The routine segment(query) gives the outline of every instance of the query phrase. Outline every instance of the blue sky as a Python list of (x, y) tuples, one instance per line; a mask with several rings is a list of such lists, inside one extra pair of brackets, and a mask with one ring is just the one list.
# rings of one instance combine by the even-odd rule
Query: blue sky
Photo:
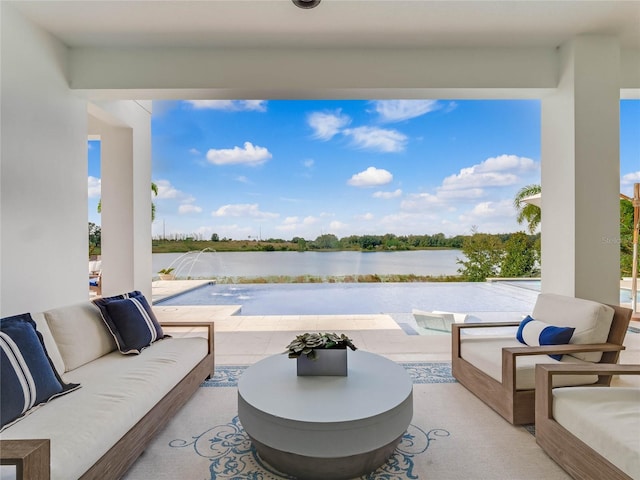
[[(152, 129), (152, 179), (159, 186), (153, 235), (192, 234), (208, 240), (212, 233), (234, 239), (303, 237), (310, 240), (328, 232), (340, 237), (356, 234), (469, 234), (474, 225), (482, 232), (501, 233), (525, 229), (517, 224), (512, 198), (522, 186), (540, 182), (540, 102), (536, 100), (441, 100), (329, 101), (321, 100), (219, 101), (155, 101), (153, 106)], [(631, 195), (633, 182), (640, 182), (640, 100), (621, 101), (621, 192)], [(90, 141), (88, 152), (89, 221), (100, 224), (96, 208), (100, 192), (100, 142)]]

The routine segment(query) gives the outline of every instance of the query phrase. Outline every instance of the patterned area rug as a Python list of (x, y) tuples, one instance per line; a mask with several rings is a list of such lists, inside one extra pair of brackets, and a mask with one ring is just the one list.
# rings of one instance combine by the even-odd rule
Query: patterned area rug
[[(366, 480), (453, 479), (567, 479), (566, 474), (536, 446), (534, 437), (524, 428), (511, 426), (466, 390), (451, 376), (450, 363), (422, 362), (418, 363), (401, 363), (414, 381), (414, 418), (390, 459), (377, 470), (360, 478)], [(203, 383), (191, 400), (156, 438), (124, 478), (128, 480), (164, 479), (257, 480), (280, 480), (293, 478), (276, 470), (259, 457), (237, 417), (237, 381), (247, 366), (217, 366), (215, 378)]]
[[(415, 384), (448, 383), (457, 383), (451, 372), (451, 364), (448, 362), (412, 362), (408, 363), (398, 363), (405, 368)], [(216, 366), (216, 372), (213, 378), (204, 382), (200, 387), (237, 387), (237, 381), (244, 371), (249, 366), (245, 365), (230, 365), (226, 366)]]

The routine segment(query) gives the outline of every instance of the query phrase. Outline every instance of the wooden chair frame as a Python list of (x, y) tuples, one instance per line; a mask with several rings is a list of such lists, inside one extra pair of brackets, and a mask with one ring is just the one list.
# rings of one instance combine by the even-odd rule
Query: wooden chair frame
[[(461, 335), (464, 329), (518, 326), (520, 322), (502, 323), (452, 324), (452, 374), (458, 381), (509, 422), (515, 425), (535, 423), (535, 389), (527, 390), (516, 390), (516, 361), (519, 356), (547, 354), (569, 354), (583, 352), (604, 352), (599, 364), (616, 364), (619, 358), (619, 352), (625, 348), (622, 344), (624, 340), (631, 316), (633, 310), (623, 307), (610, 305), (615, 310), (607, 342), (602, 344), (576, 344), (534, 347), (527, 346), (502, 348), (502, 381), (499, 382), (461, 357)], [(600, 375), (597, 384), (608, 386), (611, 380), (611, 375)]]
[(575, 479), (586, 480), (598, 480), (602, 479), (617, 480), (631, 480), (631, 478), (610, 462), (599, 453), (584, 443), (561, 425), (554, 420), (553, 413), (553, 399), (552, 394), (553, 376), (562, 374), (581, 375), (605, 374), (610, 375), (640, 375), (640, 365), (607, 365), (603, 364), (583, 365), (538, 364), (536, 368), (535, 378), (536, 406), (535, 422), (536, 426), (536, 442), (550, 457)]
[[(214, 322), (182, 321), (160, 321), (162, 327), (203, 327), (207, 328), (208, 348), (207, 355), (135, 425), (80, 478), (84, 480), (120, 479), (143, 452), (148, 444), (154, 437), (173, 417), (193, 395), (203, 381), (213, 376), (215, 372), (214, 345)], [(16, 478), (20, 480), (49, 480), (49, 457), (50, 451), (48, 438), (41, 440), (0, 440), (0, 463), (19, 465), (18, 470), (23, 475)], [(36, 444), (39, 450), (37, 456), (32, 453)], [(46, 469), (42, 464), (46, 458)], [(32, 472), (37, 472), (38, 476), (32, 476)], [(54, 401), (51, 408), (55, 408)]]

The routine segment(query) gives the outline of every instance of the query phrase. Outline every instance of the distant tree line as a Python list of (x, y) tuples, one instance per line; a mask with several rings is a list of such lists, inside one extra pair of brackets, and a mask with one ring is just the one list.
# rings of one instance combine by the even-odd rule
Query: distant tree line
[(430, 248), (438, 248), (461, 249), (463, 242), (464, 236), (447, 237), (442, 233), (431, 235), (397, 235), (389, 233), (382, 235), (355, 235), (339, 238), (333, 234), (324, 234), (311, 241), (298, 237), (294, 237), (291, 242), (307, 250), (357, 250), (370, 251), (383, 250), (387, 251), (423, 249)]

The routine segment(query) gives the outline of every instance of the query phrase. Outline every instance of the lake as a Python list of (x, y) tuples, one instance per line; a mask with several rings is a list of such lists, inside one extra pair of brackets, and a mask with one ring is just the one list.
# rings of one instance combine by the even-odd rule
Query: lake
[(174, 267), (177, 278), (260, 277), (281, 275), (288, 276), (310, 275), (321, 276), (334, 276), (380, 274), (408, 274), (438, 276), (443, 275), (457, 275), (457, 260), (465, 257), (460, 250), (414, 250), (416, 251), (376, 252), (342, 251), (334, 252), (207, 252), (169, 253), (153, 254), (152, 274), (155, 278), (159, 270), (163, 268)]

